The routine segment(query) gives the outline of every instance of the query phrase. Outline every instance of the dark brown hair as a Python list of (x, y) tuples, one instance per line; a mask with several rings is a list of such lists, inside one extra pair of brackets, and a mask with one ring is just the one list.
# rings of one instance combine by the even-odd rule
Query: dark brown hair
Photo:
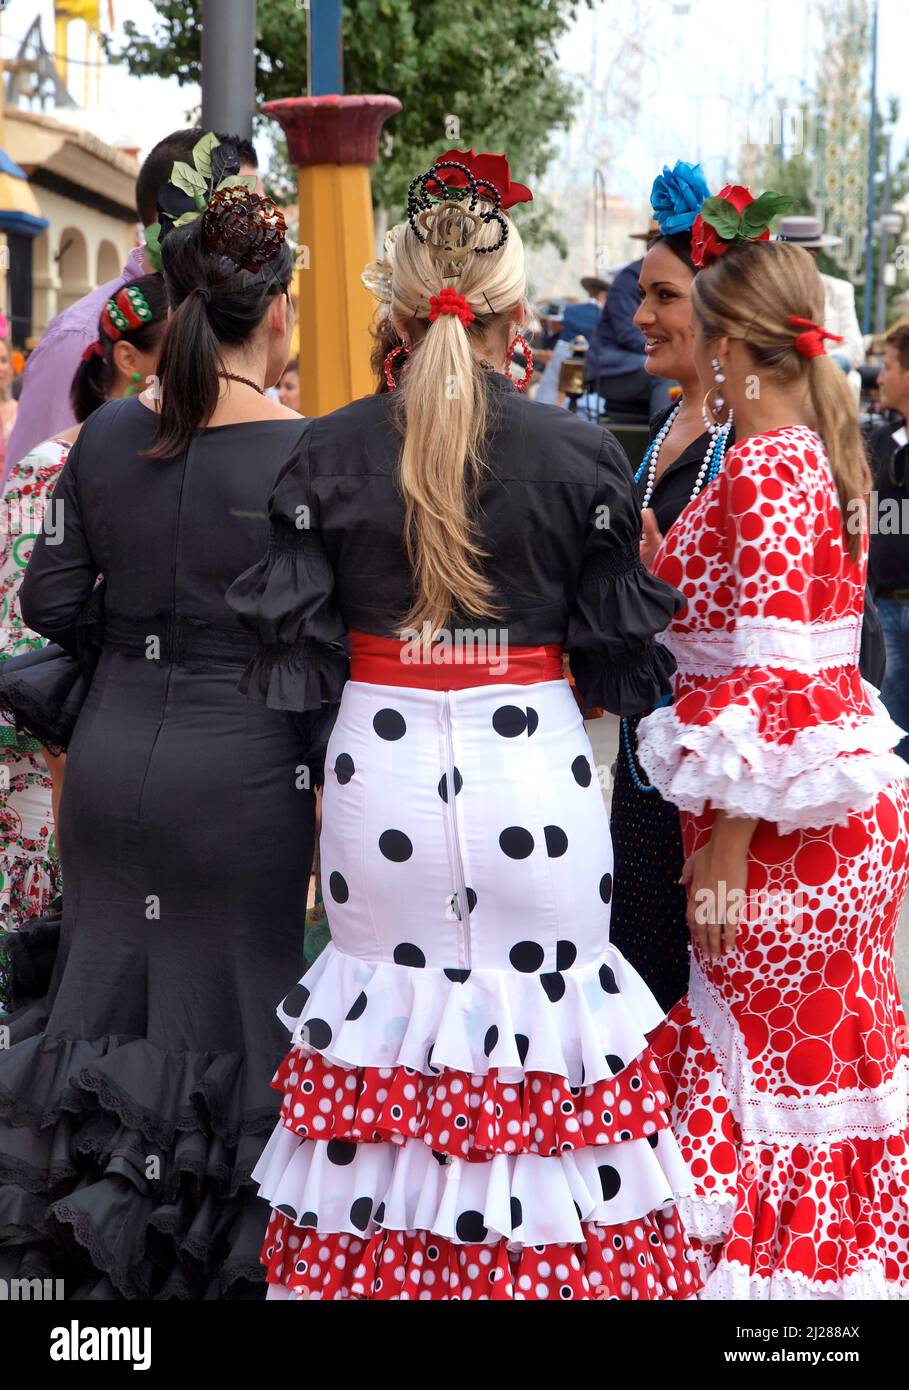
[(154, 458), (173, 458), (185, 452), (196, 432), (207, 424), (219, 401), (219, 371), (223, 371), (222, 349), (246, 344), (260, 324), (274, 296), (288, 292), (292, 270), (292, 254), (283, 241), (265, 266), (253, 273), (239, 268), (231, 259), (207, 248), (199, 218), (185, 227), (172, 230), (161, 245), (163, 275), (172, 312), (165, 334), (159, 361), (160, 398), (155, 443), (146, 456)]
[(909, 322), (898, 323), (887, 332), (884, 339), (885, 344), (894, 347), (897, 353), (901, 368), (909, 371)]

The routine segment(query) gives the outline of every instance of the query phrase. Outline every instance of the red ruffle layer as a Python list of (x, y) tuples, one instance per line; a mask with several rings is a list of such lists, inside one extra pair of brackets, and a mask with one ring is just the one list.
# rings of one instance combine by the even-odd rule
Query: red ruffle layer
[(636, 1059), (610, 1080), (570, 1089), (564, 1077), (532, 1072), (519, 1082), (502, 1081), (495, 1069), (480, 1077), (450, 1070), (431, 1077), (406, 1067), (347, 1069), (328, 1063), (321, 1054), (294, 1047), (282, 1063), (271, 1085), (284, 1093), (283, 1123), (300, 1138), (404, 1143), (408, 1138), (419, 1138), (435, 1150), (470, 1160), (483, 1161), (496, 1154), (532, 1153), (549, 1156), (587, 1146), (611, 1144), (645, 1137), (667, 1127), (667, 1098), (655, 1063), (648, 1057)]
[(674, 1213), (657, 1213), (617, 1226), (584, 1225), (586, 1243), (522, 1247), (510, 1253), (506, 1243), (456, 1245), (427, 1232), (377, 1231), (371, 1239), (300, 1229), (280, 1212), (273, 1212), (262, 1253), (269, 1283), (286, 1287), (301, 1298), (329, 1299), (422, 1300), (676, 1300), (692, 1298), (701, 1285), (696, 1261)]

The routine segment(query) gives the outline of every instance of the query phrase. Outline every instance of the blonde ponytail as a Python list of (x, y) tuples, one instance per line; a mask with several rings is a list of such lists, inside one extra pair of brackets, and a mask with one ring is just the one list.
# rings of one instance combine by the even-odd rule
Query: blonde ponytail
[(802, 378), (807, 384), (817, 430), (823, 441), (843, 516), (844, 543), (853, 562), (862, 554), (862, 531), (849, 524), (857, 509), (860, 515), (872, 483), (860, 431), (856, 406), (845, 376), (825, 353), (811, 359), (801, 356), (794, 348), (795, 335), (790, 316), (823, 323), (825, 304), (823, 284), (811, 258), (804, 249), (787, 242), (737, 244), (694, 279), (692, 302), (708, 339), (725, 336), (746, 342), (758, 365), (785, 386)]
[[(523, 301), (525, 289), (523, 246), (513, 223), (501, 249), (467, 256), (459, 275), (444, 281), (465, 297), (475, 318), (466, 328), (457, 315), (444, 314), (429, 322), (430, 299), (443, 289), (442, 271), (430, 248), (406, 227), (395, 244), (391, 305), (398, 320), (408, 320), (414, 327), (413, 350), (399, 390), (399, 422), (403, 437), (398, 479), (405, 506), (405, 543), (413, 574), (415, 598), (401, 629), (436, 632), (446, 626), (454, 612), (470, 617), (495, 619), (499, 614), (495, 589), (481, 570), (485, 556), (476, 539), (472, 512), (484, 467), (483, 450), (488, 418), (486, 374), (471, 349), (471, 339), (508, 329), (512, 308)], [(501, 238), (499, 225), (482, 227), (476, 244), (491, 246)]]

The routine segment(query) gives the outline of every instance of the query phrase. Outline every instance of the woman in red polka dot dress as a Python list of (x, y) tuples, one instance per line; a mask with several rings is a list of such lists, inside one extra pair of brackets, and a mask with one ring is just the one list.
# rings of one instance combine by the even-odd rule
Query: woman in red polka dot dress
[(664, 1011), (608, 938), (613, 866), (607, 813), (580, 711), (561, 668), (564, 647), (585, 704), (642, 713), (670, 693), (671, 656), (653, 640), (679, 606), (679, 596), (640, 565), (640, 517), (627, 458), (602, 428), (524, 397), (510, 377), (514, 330), (526, 314), (524, 248), (504, 208), (531, 195), (510, 181), (505, 158), (452, 152), (413, 183), (407, 223), (394, 240), (391, 309), (404, 344), (385, 364), (393, 388), (314, 421), (271, 498), (272, 544), (267, 558), (232, 586), (231, 605), (261, 636), (262, 652), (249, 674), (250, 694), (305, 715), (338, 696), (327, 675), (345, 639), (352, 662), (326, 753), (320, 857), (332, 940), (279, 1008), (293, 1043), (272, 1084), (283, 1096), (282, 1117), (253, 1173), (272, 1214), (262, 1254), (273, 1299), (515, 1300), (689, 1299), (701, 1283), (675, 1204), (693, 1185), (667, 1120), (667, 1098), (646, 1041)]
[(907, 1035), (894, 974), (893, 935), (909, 877), (909, 795), (893, 748), (901, 735), (857, 669), (867, 552), (862, 499), (869, 485), (853, 404), (838, 370), (824, 353), (822, 284), (806, 252), (786, 243), (722, 242), (706, 224), (700, 229), (704, 268), (693, 287), (696, 352), (705, 379), (716, 376), (719, 417), (734, 407), (737, 442), (719, 476), (687, 507), (657, 553), (654, 572), (683, 592), (688, 603), (662, 637), (677, 659), (675, 703), (641, 721), (638, 755), (652, 782), (682, 810), (693, 957), (690, 993), (653, 1038), (672, 1101), (673, 1127), (695, 1177), (696, 1193), (680, 1205), (707, 1280), (701, 1297), (716, 1299), (876, 1299), (909, 1297), (909, 1161), (907, 1157)]

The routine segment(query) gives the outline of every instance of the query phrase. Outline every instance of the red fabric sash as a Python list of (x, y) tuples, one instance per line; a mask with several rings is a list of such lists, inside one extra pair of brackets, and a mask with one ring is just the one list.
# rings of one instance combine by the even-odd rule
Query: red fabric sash
[(563, 675), (562, 650), (558, 644), (532, 647), (506, 645), (490, 650), (471, 645), (461, 648), (442, 643), (432, 647), (432, 661), (423, 661), (419, 643), (349, 631), (351, 679), (358, 682), (444, 691), (496, 684), (527, 684), (560, 679)]

